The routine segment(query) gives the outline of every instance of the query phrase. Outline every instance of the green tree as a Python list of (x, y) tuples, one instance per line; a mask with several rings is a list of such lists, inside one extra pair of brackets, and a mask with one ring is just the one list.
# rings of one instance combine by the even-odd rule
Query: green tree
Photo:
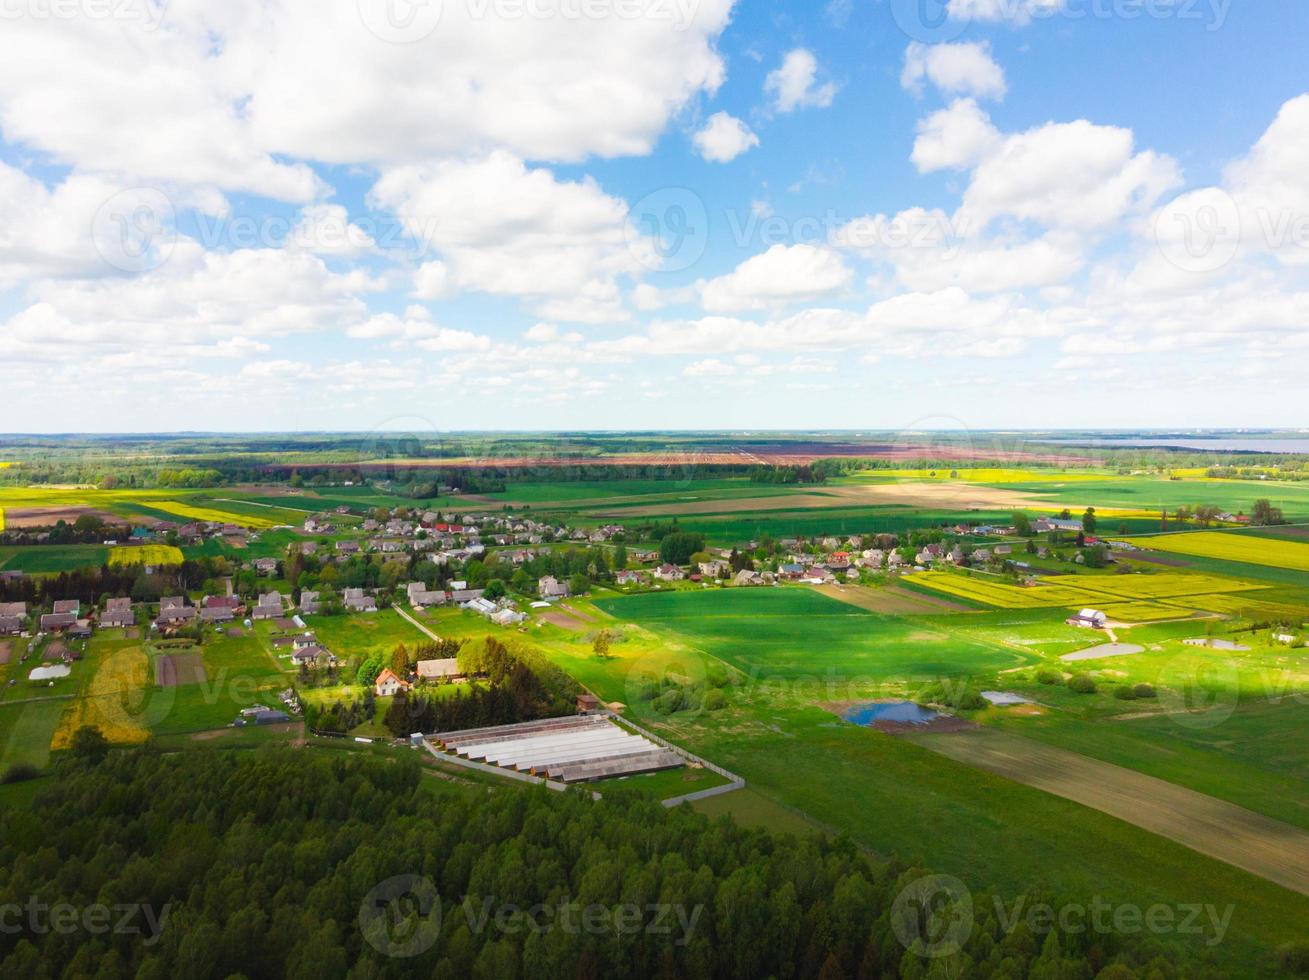
[(75, 731), (70, 744), (70, 750), (73, 757), (91, 764), (98, 764), (107, 756), (109, 749), (109, 744), (106, 738), (99, 728), (94, 726), (84, 725)]
[(1098, 524), (1095, 507), (1088, 507), (1082, 518), (1082, 526), (1085, 533), (1091, 535), (1095, 534)]

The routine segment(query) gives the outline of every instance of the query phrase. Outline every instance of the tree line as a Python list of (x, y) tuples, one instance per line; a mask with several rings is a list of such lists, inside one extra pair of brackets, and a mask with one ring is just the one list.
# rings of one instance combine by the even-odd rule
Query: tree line
[[(20, 915), (18, 930), (0, 930), (0, 976), (113, 980), (218, 980), (223, 977), (380, 980), (395, 977), (474, 978), (591, 978), (926, 977), (1171, 978), (1221, 975), (1157, 941), (1059, 930), (1057, 925), (1002, 927), (991, 894), (974, 893), (975, 925), (950, 957), (924, 959), (901, 940), (922, 929), (929, 910), (896, 898), (927, 872), (895, 863), (877, 865), (847, 840), (775, 835), (660, 804), (616, 787), (596, 802), (584, 791), (557, 794), (538, 789), (463, 787), (424, 778), (413, 757), (390, 760), (276, 748), (256, 754), (213, 751), (165, 755), (149, 748), (86, 755), (51, 776), (29, 805), (0, 812), (0, 904), (27, 908), (34, 895), (47, 907), (148, 907), (152, 914), (126, 919), (130, 929), (41, 930)], [(589, 920), (612, 925), (571, 929), (539, 910), (527, 922), (501, 914), (508, 908), (547, 910), (567, 907), (603, 911)], [(619, 930), (614, 912), (641, 909), (630, 928)], [(411, 957), (386, 955), (412, 936)], [(662, 930), (647, 909), (670, 909)]]

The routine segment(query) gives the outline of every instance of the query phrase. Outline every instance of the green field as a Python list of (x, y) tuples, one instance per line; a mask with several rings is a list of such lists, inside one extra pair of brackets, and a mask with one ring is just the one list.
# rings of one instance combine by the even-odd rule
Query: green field
[(616, 617), (651, 628), (670, 631), (702, 647), (758, 682), (837, 679), (843, 684), (853, 678), (937, 678), (995, 671), (1028, 663), (1024, 655), (978, 638), (955, 639), (944, 629), (949, 617), (920, 622), (875, 614), (802, 588), (709, 590), (701, 592), (651, 593), (622, 599), (597, 601), (596, 606)]
[(997, 712), (992, 722), (1010, 731), (1185, 786), (1309, 830), (1309, 801), (1303, 789), (1309, 781), (1309, 742), (1285, 737), (1287, 731), (1303, 731), (1309, 723), (1309, 704), (1251, 696), (1235, 703), (1233, 714), (1212, 727), (1190, 727), (1161, 712), (1152, 717), (1133, 717), (1127, 720), (1086, 720), (1061, 711), (1035, 717), (1016, 717)]
[[(910, 743), (843, 723), (815, 704), (830, 698), (825, 670), (845, 678), (872, 674), (866, 688), (877, 689), (876, 675), (912, 677), (924, 668), (966, 672), (971, 664), (981, 680), (1014, 663), (1035, 663), (1088, 642), (1043, 611), (905, 620), (830, 609), (831, 602), (795, 589), (676, 593), (597, 601), (594, 605), (640, 631), (630, 652), (620, 643), (612, 660), (601, 661), (547, 633), (546, 651), (606, 699), (624, 700), (635, 717), (747, 779), (754, 802), (742, 798), (739, 807), (805, 816), (877, 851), (955, 873), (969, 882), (1020, 892), (1044, 881), (1060, 896), (1087, 901), (1093, 894), (1136, 903), (1202, 901), (1237, 905), (1232, 934), (1220, 955), (1228, 965), (1301, 933), (1309, 924), (1309, 900), (1093, 810), (949, 760)], [(710, 666), (716, 658), (741, 670), (727, 710), (658, 715), (648, 703), (633, 702), (631, 677), (651, 657), (665, 657), (674, 677), (694, 670), (696, 653)], [(1155, 676), (1179, 654), (1161, 652), (1140, 667)], [(1101, 712), (1115, 703), (1107, 693), (1092, 699)], [(854, 693), (863, 681), (836, 685), (840, 693)], [(1140, 627), (1142, 640), (1170, 628)], [(732, 801), (716, 801), (714, 811), (731, 812)], [(1075, 709), (1079, 695), (1065, 695)]]

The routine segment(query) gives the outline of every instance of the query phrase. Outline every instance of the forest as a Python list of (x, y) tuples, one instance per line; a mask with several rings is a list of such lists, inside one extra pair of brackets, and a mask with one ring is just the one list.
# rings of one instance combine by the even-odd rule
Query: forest
[(162, 754), (148, 746), (137, 750), (76, 755), (44, 782), (31, 804), (0, 811), (0, 976), (30, 978), (291, 978), (295, 980), (428, 976), (437, 978), (666, 977), (992, 977), (1105, 978), (1218, 976), (1156, 941), (1085, 932), (1034, 931), (1027, 920), (1002, 926), (992, 895), (972, 894), (967, 930), (949, 934), (958, 951), (923, 946), (927, 926), (960, 910), (908, 903), (925, 870), (876, 863), (846, 839), (780, 836), (699, 815), (686, 806), (670, 811), (636, 793), (614, 790), (598, 801), (579, 791), (557, 794), (538, 789), (467, 789), (424, 775), (418, 764), (317, 750)]

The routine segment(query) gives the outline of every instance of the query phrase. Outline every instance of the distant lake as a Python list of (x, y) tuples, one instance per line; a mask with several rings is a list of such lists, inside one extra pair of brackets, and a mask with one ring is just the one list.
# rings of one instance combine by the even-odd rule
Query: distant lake
[(938, 713), (907, 701), (896, 702), (870, 703), (856, 706), (848, 710), (844, 716), (846, 720), (858, 725), (865, 726), (881, 721), (915, 724), (925, 724), (938, 717)]
[(1153, 439), (1143, 438), (1097, 438), (1075, 439), (1061, 438), (1044, 440), (1052, 443), (1099, 448), (1172, 448), (1213, 452), (1242, 452), (1280, 454), (1309, 454), (1309, 438), (1283, 438), (1261, 439), (1226, 438), (1182, 438), (1161, 437)]

